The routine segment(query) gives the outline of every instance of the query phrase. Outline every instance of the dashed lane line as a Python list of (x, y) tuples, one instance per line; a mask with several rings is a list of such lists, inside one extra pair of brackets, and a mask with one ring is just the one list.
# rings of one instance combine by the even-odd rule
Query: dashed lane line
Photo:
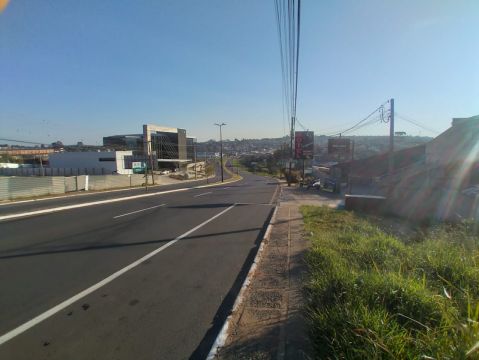
[(136, 267), (145, 261), (171, 246), (180, 240), (186, 237), (235, 207), (235, 203), (207, 220), (167, 243), (130, 264), (107, 277), (101, 281), (93, 285), (70, 298), (21, 325), (5, 334), (0, 337), (0, 345), (1, 345), (12, 339), (47, 319), (81, 299), (106, 285), (122, 275)]
[(112, 217), (115, 219), (130, 215), (134, 214), (148, 210), (156, 208), (165, 206), (167, 204), (161, 204), (159, 205), (158, 205), (146, 208), (131, 212), (119, 215)]

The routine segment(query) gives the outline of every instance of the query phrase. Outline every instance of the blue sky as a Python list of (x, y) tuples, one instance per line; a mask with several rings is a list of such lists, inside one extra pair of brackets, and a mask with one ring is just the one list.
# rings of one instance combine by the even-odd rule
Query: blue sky
[[(281, 137), (287, 130), (282, 111), (281, 70), (273, 0), (172, 0), (110, 1), (76, 0), (36, 1), (12, 0), (0, 17), (0, 137), (45, 142), (60, 140), (69, 144), (82, 140), (86, 143), (100, 144), (104, 135), (141, 132), (141, 124), (148, 123), (186, 128), (188, 133), (202, 140), (219, 137), (214, 122), (226, 122), (224, 138)], [(440, 132), (450, 126), (451, 117), (479, 115), (479, 0), (355, 0), (333, 1), (303, 0), (297, 116), (300, 122), (317, 133), (332, 133), (360, 120), (388, 98), (395, 97), (397, 112)], [(399, 119), (395, 129), (414, 135), (435, 135)], [(365, 128), (359, 134), (388, 134), (385, 124)]]

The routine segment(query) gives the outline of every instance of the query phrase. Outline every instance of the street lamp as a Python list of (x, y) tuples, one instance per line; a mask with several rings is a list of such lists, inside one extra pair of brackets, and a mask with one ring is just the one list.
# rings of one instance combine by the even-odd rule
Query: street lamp
[(224, 181), (223, 166), (223, 153), (222, 136), (222, 126), (227, 125), (226, 123), (220, 123), (222, 124), (215, 123), (214, 125), (218, 126), (220, 130), (220, 148), (221, 166), (221, 179), (222, 183)]

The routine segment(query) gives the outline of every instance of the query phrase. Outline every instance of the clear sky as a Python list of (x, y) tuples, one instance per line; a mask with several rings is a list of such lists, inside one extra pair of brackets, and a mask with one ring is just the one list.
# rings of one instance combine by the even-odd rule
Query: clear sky
[[(87, 0), (12, 0), (0, 16), (0, 137), (36, 141), (100, 144), (103, 136), (141, 132), (141, 124), (148, 123), (184, 128), (200, 140), (218, 138), (216, 122), (226, 122), (224, 138), (280, 137), (288, 130), (283, 118), (280, 61), (273, 0), (123, 0), (109, 1)], [(300, 122), (319, 134), (339, 130), (361, 119), (388, 98), (395, 97), (397, 112), (440, 132), (448, 128), (452, 117), (479, 115), (479, 0), (303, 0), (297, 114)], [(396, 129), (415, 135), (435, 135), (398, 119)], [(388, 134), (385, 124), (362, 129), (361, 134)]]

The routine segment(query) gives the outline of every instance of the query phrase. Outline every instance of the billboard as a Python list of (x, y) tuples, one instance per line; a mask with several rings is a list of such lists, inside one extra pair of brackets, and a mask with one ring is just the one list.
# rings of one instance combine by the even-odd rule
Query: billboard
[(339, 138), (332, 138), (328, 139), (328, 153), (331, 154), (350, 154), (351, 152), (351, 139)]
[(295, 131), (295, 149), (294, 153), (295, 155), (295, 159), (312, 159), (314, 154), (314, 132), (310, 131)]

